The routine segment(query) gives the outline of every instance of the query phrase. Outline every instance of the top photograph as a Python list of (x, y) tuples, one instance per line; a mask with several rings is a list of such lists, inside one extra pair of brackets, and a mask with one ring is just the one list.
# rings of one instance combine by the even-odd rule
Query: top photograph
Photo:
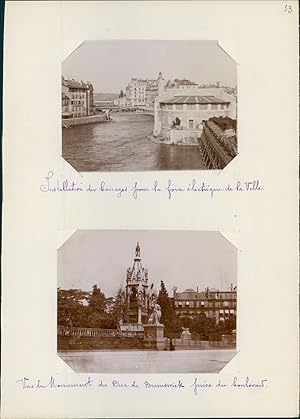
[(62, 126), (62, 156), (77, 172), (119, 172), (185, 170), (221, 170), (228, 165), (238, 153), (237, 134), (237, 62), (215, 41), (85, 41), (62, 62), (62, 106), (61, 110)]

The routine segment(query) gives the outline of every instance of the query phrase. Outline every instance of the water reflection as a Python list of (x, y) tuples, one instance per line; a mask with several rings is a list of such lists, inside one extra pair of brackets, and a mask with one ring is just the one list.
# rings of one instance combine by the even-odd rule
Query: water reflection
[(144, 138), (153, 131), (153, 117), (148, 115), (125, 113), (112, 113), (113, 121), (89, 125), (84, 125), (67, 129), (63, 129), (63, 157), (78, 171), (132, 171), (155, 170), (183, 170), (204, 169), (200, 151), (197, 147), (181, 146), (173, 146), (161, 144), (155, 144)]

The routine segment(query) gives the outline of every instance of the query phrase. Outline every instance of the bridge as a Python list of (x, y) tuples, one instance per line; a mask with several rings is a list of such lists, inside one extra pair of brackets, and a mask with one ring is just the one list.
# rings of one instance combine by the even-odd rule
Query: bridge
[(154, 116), (154, 109), (150, 108), (138, 107), (122, 107), (115, 105), (114, 105), (113, 101), (95, 101), (94, 103), (96, 111), (103, 111), (110, 110), (114, 112), (135, 112), (141, 114), (149, 115)]

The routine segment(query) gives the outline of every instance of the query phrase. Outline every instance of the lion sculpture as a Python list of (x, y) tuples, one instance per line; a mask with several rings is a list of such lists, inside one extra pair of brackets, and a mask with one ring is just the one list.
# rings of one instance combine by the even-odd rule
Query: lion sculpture
[(161, 313), (161, 309), (160, 305), (156, 304), (154, 305), (153, 311), (149, 318), (148, 323), (149, 324), (160, 324)]

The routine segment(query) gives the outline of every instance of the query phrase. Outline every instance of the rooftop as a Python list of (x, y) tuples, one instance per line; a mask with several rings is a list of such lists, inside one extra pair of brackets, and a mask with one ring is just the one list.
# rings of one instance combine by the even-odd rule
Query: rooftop
[(92, 86), (89, 82), (85, 83), (81, 81), (82, 82), (79, 82), (73, 79), (64, 79), (63, 77), (62, 82), (62, 84), (67, 87), (71, 88), (82, 89), (87, 89)]
[(237, 125), (237, 121), (228, 117), (222, 117), (216, 118), (218, 117), (214, 117), (209, 119), (219, 126), (219, 128), (223, 130), (224, 131), (228, 129), (232, 129), (236, 130)]
[(217, 98), (213, 96), (206, 96), (192, 95), (194, 96), (188, 95), (190, 96), (184, 95), (186, 96), (176, 96), (172, 98), (160, 101), (160, 103), (165, 104), (226, 104), (230, 103), (229, 101), (225, 101)]
[(168, 80), (166, 87), (170, 88), (174, 87), (183, 86), (198, 86), (198, 84), (187, 79), (174, 79), (174, 81)]

